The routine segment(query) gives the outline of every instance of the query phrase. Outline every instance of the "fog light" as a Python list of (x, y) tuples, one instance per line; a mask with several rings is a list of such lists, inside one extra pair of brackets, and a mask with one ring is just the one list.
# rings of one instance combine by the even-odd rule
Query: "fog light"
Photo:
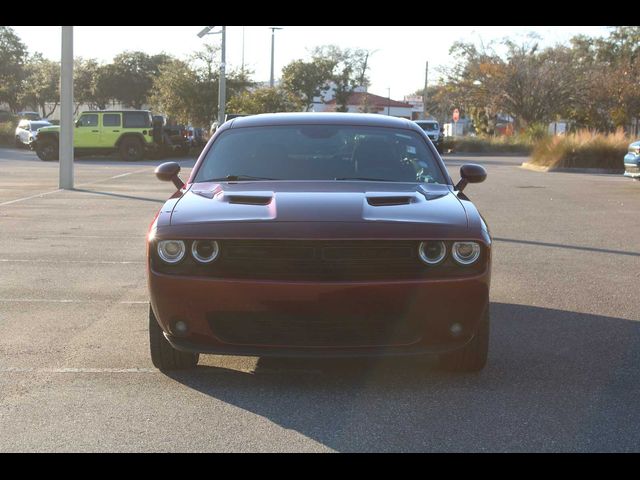
[(173, 325), (173, 331), (174, 331), (176, 335), (185, 336), (188, 331), (188, 326), (185, 321), (180, 320), (176, 321)]
[(450, 332), (453, 337), (459, 337), (462, 333), (463, 328), (462, 325), (458, 323), (455, 323), (450, 326)]

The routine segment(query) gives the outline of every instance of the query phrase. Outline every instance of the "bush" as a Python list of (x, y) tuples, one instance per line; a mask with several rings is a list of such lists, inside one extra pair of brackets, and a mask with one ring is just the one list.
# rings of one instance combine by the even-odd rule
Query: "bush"
[(536, 165), (554, 168), (594, 168), (615, 170), (620, 172), (624, 170), (624, 164), (623, 159), (632, 140), (620, 130), (612, 134), (603, 134), (587, 130), (583, 130), (569, 135), (550, 137), (542, 140), (535, 145), (530, 162)]
[(445, 152), (451, 151), (457, 153), (479, 153), (496, 154), (500, 153), (521, 154), (529, 154), (533, 147), (533, 142), (521, 136), (478, 136), (474, 137), (468, 136), (466, 137), (448, 137), (444, 139), (443, 148)]
[(8, 146), (9, 145), (14, 145), (15, 135), (15, 131), (17, 124), (12, 121), (0, 123), (0, 145)]

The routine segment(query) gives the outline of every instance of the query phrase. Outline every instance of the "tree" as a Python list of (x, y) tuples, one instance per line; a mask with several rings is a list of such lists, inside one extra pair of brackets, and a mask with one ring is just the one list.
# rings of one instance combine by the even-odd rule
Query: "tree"
[(315, 48), (312, 52), (313, 61), (326, 62), (331, 68), (330, 82), (333, 84), (336, 103), (336, 110), (342, 112), (346, 112), (349, 98), (356, 87), (366, 87), (370, 84), (367, 76), (369, 52), (362, 49), (343, 49), (334, 45), (328, 45)]
[(25, 63), (27, 59), (27, 48), (11, 28), (6, 26), (0, 26), (0, 102), (4, 102), (8, 104), (10, 109), (15, 112), (20, 109), (20, 97), (23, 81), (26, 75), (25, 68)]
[(303, 107), (303, 105), (298, 98), (293, 97), (289, 92), (281, 88), (260, 88), (253, 91), (245, 91), (233, 97), (230, 101), (227, 106), (228, 111), (238, 113), (251, 114), (286, 112), (300, 111)]
[[(218, 116), (218, 99), (219, 77), (216, 49), (208, 45), (203, 51), (197, 52), (187, 61), (172, 59), (159, 66), (159, 73), (154, 80), (149, 102), (156, 110), (172, 117), (177, 121), (183, 123), (190, 123), (201, 126), (209, 126)], [(230, 100), (251, 85), (246, 72), (230, 71), (226, 75), (227, 98)]]
[(115, 97), (125, 105), (138, 109), (147, 103), (153, 85), (154, 79), (159, 73), (160, 67), (169, 60), (169, 56), (165, 54), (151, 56), (143, 52), (137, 51), (131, 52), (124, 52), (114, 57), (113, 64), (113, 81), (116, 82)]
[(283, 68), (281, 81), (283, 89), (299, 99), (304, 106), (306, 112), (313, 106), (314, 98), (319, 96), (325, 91), (329, 89), (329, 82), (332, 76), (332, 63), (326, 59), (315, 59), (308, 62), (301, 60), (295, 60)]
[(60, 74), (60, 63), (45, 59), (40, 54), (36, 54), (29, 58), (25, 66), (25, 76), (24, 85), (19, 97), (21, 105), (30, 105), (37, 106), (45, 119), (54, 113), (59, 103), (60, 94), (59, 90)]

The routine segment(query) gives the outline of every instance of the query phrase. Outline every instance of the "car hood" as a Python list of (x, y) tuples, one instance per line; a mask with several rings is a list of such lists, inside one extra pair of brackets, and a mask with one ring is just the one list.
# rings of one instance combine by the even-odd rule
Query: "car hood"
[[(386, 225), (386, 232), (389, 225), (404, 225), (403, 231), (424, 234), (424, 226), (431, 231), (466, 231), (468, 224), (467, 215), (463, 206), (449, 186), (427, 184), (367, 182), (302, 182), (289, 182), (196, 183), (177, 201), (170, 214), (164, 216), (164, 223), (157, 226), (177, 228), (187, 236), (197, 236), (211, 230), (222, 237), (245, 235), (241, 232), (275, 231), (288, 232), (286, 236), (306, 233), (315, 237), (320, 232), (343, 230), (367, 230), (363, 225)], [(371, 235), (378, 236), (376, 232), (369, 230)]]

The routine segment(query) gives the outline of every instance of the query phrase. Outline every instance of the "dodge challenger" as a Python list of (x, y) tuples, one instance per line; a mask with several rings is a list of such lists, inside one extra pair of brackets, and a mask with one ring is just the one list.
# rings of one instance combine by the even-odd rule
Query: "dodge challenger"
[(294, 357), (345, 357), (391, 355), (436, 355), (443, 369), (472, 373), (485, 367), (489, 343), (489, 296), (491, 265), (491, 238), (485, 221), (464, 192), (468, 184), (486, 180), (484, 167), (467, 163), (460, 168), (460, 180), (454, 184), (434, 146), (420, 126), (407, 120), (372, 114), (321, 113), (260, 114), (228, 121), (218, 129), (201, 154), (186, 183), (179, 178), (180, 166), (172, 161), (159, 166), (155, 173), (160, 180), (173, 182), (177, 191), (163, 206), (151, 224), (147, 239), (150, 353), (153, 364), (161, 370), (194, 368), (201, 354)]

